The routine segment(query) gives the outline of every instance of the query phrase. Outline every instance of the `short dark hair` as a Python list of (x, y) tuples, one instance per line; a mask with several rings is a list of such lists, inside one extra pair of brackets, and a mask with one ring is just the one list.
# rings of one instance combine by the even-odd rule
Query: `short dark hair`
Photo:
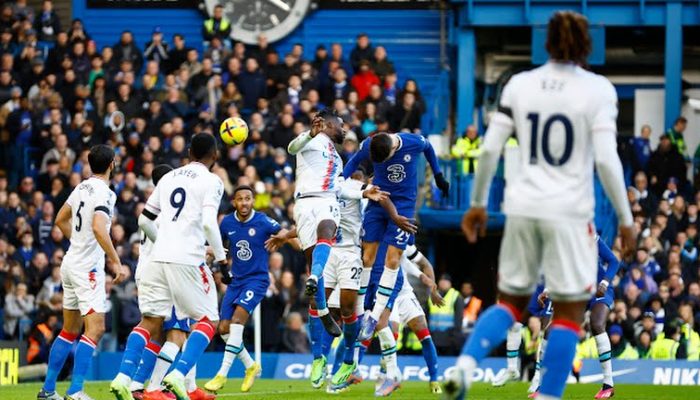
[(172, 166), (168, 164), (162, 164), (155, 166), (152, 172), (152, 178), (154, 185), (158, 185), (157, 184), (162, 177), (169, 172), (173, 170)]
[(215, 139), (212, 134), (204, 133), (198, 133), (193, 136), (191, 142), (190, 146), (190, 150), (192, 157), (196, 160), (200, 160), (214, 155), (217, 149), (217, 144)]
[(232, 193), (232, 198), (235, 197), (236, 193), (240, 191), (246, 191), (244, 190), (250, 191), (255, 197), (255, 192), (253, 188), (251, 186), (247, 185), (238, 185), (234, 190), (233, 195)]
[(317, 113), (316, 116), (322, 118), (327, 121), (331, 120), (334, 121), (338, 122), (342, 124), (342, 120), (341, 118), (335, 109), (331, 107), (327, 107)]
[(687, 119), (685, 117), (681, 116), (675, 120), (674, 125), (680, 123), (687, 123)]
[(109, 146), (102, 144), (91, 147), (88, 157), (88, 160), (92, 173), (97, 174), (104, 174), (109, 168), (115, 157), (115, 153), (113, 149)]
[(388, 159), (391, 152), (393, 143), (389, 134), (385, 133), (378, 133), (371, 138), (370, 147), (370, 158), (372, 162), (380, 163), (385, 161)]

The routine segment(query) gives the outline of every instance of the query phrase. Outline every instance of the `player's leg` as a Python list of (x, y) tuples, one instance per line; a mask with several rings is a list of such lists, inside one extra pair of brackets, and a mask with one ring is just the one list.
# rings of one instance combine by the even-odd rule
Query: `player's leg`
[[(333, 338), (324, 327), (323, 320), (319, 315), (317, 309), (313, 308), (316, 306), (316, 298), (310, 298), (309, 318), (311, 347), (313, 359), (310, 378), (311, 384), (314, 389), (319, 389), (325, 384), (327, 371), (328, 355)], [(330, 297), (333, 289), (325, 286), (323, 299)], [(335, 322), (332, 315), (329, 310), (323, 318), (331, 319), (335, 325)]]
[(160, 400), (164, 394), (161, 391), (163, 379), (172, 365), (185, 342), (187, 338), (187, 332), (181, 330), (190, 328), (177, 325), (179, 321), (171, 322), (173, 320), (165, 322), (164, 328), (167, 332), (166, 335), (166, 341), (162, 347), (157, 359), (153, 372), (150, 377), (149, 383), (146, 388), (145, 395), (145, 400), (152, 398)]
[(143, 352), (141, 360), (130, 384), (129, 388), (135, 398), (142, 394), (146, 380), (151, 376), (158, 356), (161, 350), (160, 340), (156, 341), (152, 339), (146, 346)]
[(323, 274), (323, 271), (328, 261), (335, 237), (337, 228), (337, 223), (332, 219), (324, 219), (319, 222), (316, 231), (317, 240), (312, 253), (311, 273), (306, 283), (306, 294), (311, 295), (315, 294), (321, 286), (317, 283)]
[(606, 331), (606, 324), (610, 308), (607, 304), (597, 299), (593, 303), (590, 313), (590, 321), (591, 331), (594, 336), (596, 343), (600, 362), (603, 373), (603, 384), (601, 389), (595, 396), (596, 399), (603, 399), (612, 397), (614, 393), (614, 388), (612, 362), (611, 345), (609, 337)]
[[(37, 397), (40, 400), (61, 400), (63, 396), (59, 396), (56, 392), (56, 384), (58, 376), (63, 368), (64, 364), (71, 352), (75, 341), (80, 334), (83, 321), (77, 306), (77, 297), (73, 306), (66, 302), (70, 300), (71, 295), (68, 291), (64, 297), (63, 324), (63, 328), (52, 345), (49, 356), (47, 373), (41, 390)], [(67, 309), (66, 305), (77, 308), (76, 309)]]
[(432, 393), (437, 394), (443, 393), (438, 382), (438, 357), (436, 348), (432, 339), (424, 313), (418, 301), (414, 297), (415, 303), (411, 301), (416, 308), (413, 312), (418, 315), (414, 317), (408, 316), (409, 319), (407, 325), (420, 341), (422, 348), (421, 350), (429, 372), (430, 380), (430, 389)]
[(551, 323), (551, 313), (550, 316), (541, 317), (543, 329), (540, 333), (541, 340), (538, 346), (535, 367), (535, 371), (530, 385), (527, 392), (530, 393), (529, 398), (535, 398), (540, 386), (541, 380), (541, 366), (544, 354), (546, 350), (547, 343), (549, 332), (549, 327)]
[(71, 396), (83, 391), (85, 376), (91, 367), (93, 354), (97, 345), (105, 330), (105, 321), (103, 312), (93, 312), (87, 314), (83, 317), (85, 328), (74, 354), (74, 363), (71, 384), (66, 393), (66, 397), (70, 400)]
[(595, 230), (592, 225), (584, 222), (572, 222), (564, 224), (554, 221), (539, 221), (543, 243), (542, 268), (556, 315), (549, 330), (549, 338), (542, 362), (542, 381), (538, 398), (543, 400), (558, 399), (562, 397), (575, 354), (579, 329), (584, 318), (585, 308), (595, 287), (597, 266), (597, 250), (594, 236)]
[[(371, 279), (373, 267), (379, 246), (379, 242), (367, 242), (363, 241), (362, 246), (362, 261), (363, 267), (360, 279), (360, 288), (358, 292), (358, 303), (364, 308), (366, 295), (368, 297), (368, 289)], [(373, 303), (374, 292), (371, 295)]]
[(523, 324), (519, 322), (515, 322), (509, 329), (507, 334), (506, 343), (507, 368), (499, 372), (492, 382), (492, 386), (498, 387), (506, 385), (509, 381), (517, 381), (520, 377), (519, 363), (520, 357), (520, 348), (522, 341), (522, 330)]
[[(346, 386), (349, 377), (355, 370), (357, 365), (354, 359), (354, 350), (358, 329), (358, 318), (356, 314), (357, 290), (341, 288), (340, 293), (340, 310), (343, 323), (343, 342), (344, 352), (343, 362), (338, 371), (333, 375), (332, 382), (333, 387)], [(358, 279), (360, 271), (356, 271)]]
[(396, 341), (398, 333), (393, 332), (391, 326), (388, 325), (377, 332), (380, 342), (380, 346), (382, 353), (382, 358), (386, 366), (386, 378), (380, 387), (375, 389), (375, 396), (387, 396), (399, 388), (402, 376), (398, 367)]
[(234, 349), (238, 347), (231, 345), (232, 326), (231, 322), (236, 308), (235, 302), (242, 292), (243, 287), (239, 285), (228, 285), (221, 304), (220, 317), (220, 322), (218, 328), (218, 332), (226, 344), (223, 358), (219, 369), (215, 377), (206, 383), (204, 387), (207, 391), (215, 392), (221, 389), (225, 384), (227, 380), (230, 368), (236, 356)]
[(472, 334), (467, 340), (457, 361), (457, 367), (445, 383), (443, 388), (447, 398), (463, 398), (468, 390), (476, 366), (494, 349), (506, 339), (508, 329), (517, 321), (521, 321), (521, 310), (524, 310), (536, 285), (539, 272), (541, 250), (536, 228), (529, 218), (509, 217), (506, 222), (499, 258), (499, 290), (498, 303), (490, 307), (479, 316)]
[(190, 335), (185, 344), (182, 355), (172, 371), (163, 380), (164, 385), (175, 394), (178, 400), (188, 400), (188, 393), (185, 384), (185, 376), (201, 357), (216, 332), (219, 317), (218, 313), (216, 289), (214, 285), (214, 280), (210, 270), (205, 264), (196, 267), (189, 265), (169, 264), (170, 272), (167, 276), (168, 285), (170, 288), (178, 317), (190, 317), (198, 321), (194, 326)]

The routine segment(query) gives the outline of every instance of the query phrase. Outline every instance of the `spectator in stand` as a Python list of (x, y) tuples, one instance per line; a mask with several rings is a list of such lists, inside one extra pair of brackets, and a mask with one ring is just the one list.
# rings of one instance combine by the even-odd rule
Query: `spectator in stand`
[(645, 172), (640, 171), (635, 174), (634, 181), (634, 187), (639, 195), (639, 203), (645, 216), (651, 216), (658, 208), (658, 199), (654, 193), (649, 190), (647, 177)]
[(391, 112), (390, 128), (395, 132), (407, 132), (420, 133), (420, 128), (421, 118), (422, 112), (416, 102), (415, 94), (408, 92), (403, 95), (401, 103), (396, 105)]
[(482, 309), (483, 301), (474, 295), (473, 290), (473, 286), (471, 282), (463, 282), (461, 288), (460, 293), (463, 299), (464, 305), (462, 327), (462, 332), (467, 333), (471, 331)]
[(650, 126), (645, 124), (641, 127), (640, 135), (633, 138), (632, 142), (634, 153), (634, 172), (646, 170), (652, 152), (650, 144), (650, 138), (652, 131)]
[(671, 177), (676, 178), (680, 183), (681, 188), (685, 186), (686, 166), (682, 156), (678, 153), (677, 149), (673, 144), (669, 136), (665, 134), (661, 136), (659, 144), (656, 150), (651, 155), (648, 166), (648, 173), (650, 177), (651, 186), (657, 196), (661, 195)]
[(395, 70), (394, 63), (390, 61), (387, 57), (386, 49), (382, 46), (377, 46), (374, 51), (374, 55), (372, 61), (372, 65), (373, 69), (380, 79), (385, 83), (386, 77), (390, 74), (395, 74)]
[(316, 48), (314, 59), (312, 63), (313, 69), (320, 72), (323, 66), (327, 61), (328, 59), (328, 52), (324, 44), (319, 44)]
[(13, 17), (17, 20), (27, 20), (30, 24), (34, 22), (35, 15), (35, 11), (32, 6), (27, 5), (27, 0), (16, 0), (12, 5)]
[(222, 5), (218, 4), (214, 7), (213, 13), (210, 18), (204, 21), (202, 31), (202, 35), (205, 41), (209, 42), (216, 36), (225, 41), (229, 39), (231, 32), (231, 24), (228, 19), (223, 16), (224, 9)]
[(350, 58), (353, 69), (354, 72), (358, 72), (360, 68), (362, 60), (369, 61), (373, 59), (374, 50), (370, 43), (369, 36), (365, 33), (360, 33), (357, 37), (355, 46), (351, 52)]
[(167, 57), (167, 61), (165, 64), (160, 66), (163, 68), (165, 74), (172, 74), (176, 72), (187, 59), (187, 55), (189, 50), (186, 46), (185, 37), (181, 34), (177, 33), (173, 35), (173, 48), (168, 52)]
[(431, 298), (429, 301), (429, 313), (428, 317), (430, 330), (434, 341), (439, 353), (449, 355), (457, 353), (461, 347), (464, 337), (462, 333), (462, 324), (464, 309), (464, 302), (461, 296), (452, 286), (452, 278), (448, 275), (443, 273), (438, 282), (438, 291), (444, 300), (444, 304), (441, 306), (434, 305)]
[(76, 18), (71, 22), (71, 26), (67, 33), (68, 38), (69, 42), (73, 43), (78, 42), (86, 42), (90, 41), (90, 37), (85, 30), (82, 20)]
[(281, 351), (289, 353), (300, 353), (304, 354), (309, 352), (310, 350), (307, 333), (305, 331), (302, 317), (300, 313), (296, 312), (292, 312), (287, 316), (286, 323), (286, 328), (284, 331), (282, 339), (282, 347)]
[(120, 42), (119, 42), (113, 46), (114, 58), (117, 63), (121, 63), (124, 61), (130, 62), (133, 69), (133, 71), (139, 72), (143, 64), (143, 57), (141, 52), (135, 44), (133, 38), (131, 31), (124, 31), (121, 35)]
[(34, 22), (34, 29), (37, 33), (38, 37), (37, 37), (40, 41), (51, 42), (55, 41), (56, 36), (61, 30), (60, 21), (58, 16), (53, 9), (53, 0), (43, 0), (42, 4), (41, 11), (37, 16)]
[(319, 71), (319, 75), (321, 79), (321, 85), (326, 87), (332, 79), (335, 69), (340, 68), (344, 69), (348, 73), (353, 71), (352, 66), (343, 56), (343, 49), (341, 43), (333, 43), (331, 46), (331, 53)]
[(169, 47), (167, 43), (163, 41), (163, 35), (160, 27), (158, 26), (153, 29), (150, 41), (145, 44), (144, 57), (147, 61), (155, 61), (160, 67), (164, 67), (167, 63), (169, 59), (169, 55), (168, 51)]
[(332, 104), (337, 99), (345, 99), (352, 88), (347, 80), (347, 75), (346, 71), (342, 68), (337, 68), (334, 73), (333, 81), (328, 87), (324, 96), (323, 101), (326, 104)]
[(369, 94), (370, 90), (373, 85), (380, 85), (380, 80), (371, 68), (370, 62), (366, 60), (361, 60), (355, 74), (350, 81), (357, 93), (359, 101), (363, 101)]
[[(5, 296), (4, 315), (4, 322), (3, 327), (6, 337), (13, 339), (18, 337), (20, 324), (21, 321), (30, 318), (31, 313), (35, 312), (35, 305), (34, 296), (28, 293), (27, 285), (23, 283), (17, 283), (11, 292)], [(29, 332), (22, 332), (23, 336)]]
[(689, 155), (687, 150), (687, 146), (684, 139), (684, 133), (687, 127), (687, 118), (680, 116), (674, 121), (674, 125), (666, 131), (666, 135), (668, 136), (672, 144), (685, 161), (689, 161)]
[(459, 138), (453, 146), (451, 152), (452, 157), (461, 160), (462, 166), (461, 170), (463, 174), (475, 174), (478, 163), (478, 157), (481, 151), (480, 149), (482, 142), (475, 125), (471, 125), (467, 127), (462, 138)]
[(247, 49), (247, 56), (254, 58), (258, 61), (259, 65), (264, 65), (266, 62), (268, 54), (277, 51), (271, 46), (270, 46), (266, 35), (261, 33), (257, 37), (257, 45)]
[(266, 90), (266, 81), (265, 77), (260, 70), (258, 63), (254, 58), (248, 58), (246, 61), (246, 67), (245, 71), (241, 73), (239, 81), (239, 88), (243, 96), (243, 105), (244, 109), (253, 110), (256, 106), (258, 99), (264, 97)]
[(44, 157), (43, 157), (40, 169), (40, 173), (46, 172), (47, 166), (48, 161), (52, 159), (55, 160), (59, 160), (63, 157), (66, 157), (71, 165), (73, 165), (76, 159), (76, 155), (73, 149), (68, 146), (68, 137), (64, 134), (60, 134), (54, 138), (55, 142), (55, 146), (45, 153)]

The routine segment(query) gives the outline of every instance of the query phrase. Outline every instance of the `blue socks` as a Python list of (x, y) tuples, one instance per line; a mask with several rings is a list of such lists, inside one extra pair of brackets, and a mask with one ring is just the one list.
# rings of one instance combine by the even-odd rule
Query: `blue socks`
[(418, 332), (417, 336), (421, 343), (422, 347), (422, 353), (429, 371), (430, 379), (431, 382), (436, 382), (438, 379), (438, 357), (436, 348), (430, 334), (429, 330), (427, 328)]
[(215, 327), (206, 319), (197, 323), (193, 329), (191, 334), (186, 342), (183, 353), (174, 369), (179, 372), (184, 376), (194, 367), (208, 346), (215, 333)]
[(137, 325), (132, 331), (127, 338), (126, 346), (119, 370), (119, 373), (123, 374), (130, 378), (133, 377), (138, 367), (145, 348), (150, 339), (150, 333), (145, 329)]
[(345, 342), (344, 338), (341, 337), (338, 344), (336, 348), (334, 360), (331, 374), (335, 374), (339, 369), (346, 353)]
[(561, 398), (563, 394), (567, 380), (575, 354), (578, 340), (578, 332), (579, 328), (578, 324), (564, 320), (554, 320), (549, 331), (549, 337), (547, 342), (547, 346), (541, 366), (543, 372), (540, 391), (542, 395), (550, 396), (556, 398)]
[(150, 377), (152, 373), (155, 366), (156, 360), (161, 349), (161, 346), (157, 343), (151, 340), (146, 346), (146, 348), (143, 352), (140, 364), (133, 378), (133, 381), (142, 384)]
[(499, 304), (489, 308), (479, 317), (472, 333), (462, 350), (462, 355), (466, 355), (470, 356), (478, 363), (489, 355), (492, 350), (503, 342), (506, 338), (508, 330), (518, 317), (518, 315), (514, 315), (514, 311), (503, 304)]
[(72, 377), (71, 384), (66, 393), (71, 395), (83, 390), (83, 387), (85, 376), (89, 370), (91, 365), (94, 351), (96, 347), (96, 343), (91, 339), (83, 334), (75, 351), (73, 372)]
[[(318, 289), (314, 296), (316, 304), (316, 310), (327, 310), (327, 303), (325, 295), (325, 286), (324, 278), (321, 276), (318, 281)], [(322, 316), (326, 314), (321, 314)]]
[(49, 356), (47, 374), (44, 382), (43, 389), (48, 392), (52, 392), (55, 391), (57, 379), (64, 365), (66, 360), (70, 354), (73, 347), (73, 344), (78, 335), (69, 333), (63, 330), (62, 330), (52, 345)]
[(345, 346), (344, 363), (348, 364), (352, 364), (354, 361), (354, 350), (355, 344), (357, 337), (359, 328), (357, 315), (354, 313), (349, 317), (343, 318), (344, 325), (343, 330), (344, 344)]
[(323, 349), (323, 342), (324, 340), (323, 333), (325, 330), (319, 317), (317, 310), (309, 309), (309, 336), (311, 347), (312, 354), (314, 359), (318, 359), (324, 354)]
[[(323, 271), (328, 260), (332, 246), (331, 241), (319, 239), (316, 244), (314, 249), (312, 253), (312, 257), (311, 274), (314, 275), (320, 279), (323, 275)], [(319, 284), (319, 291), (322, 291), (323, 286)]]

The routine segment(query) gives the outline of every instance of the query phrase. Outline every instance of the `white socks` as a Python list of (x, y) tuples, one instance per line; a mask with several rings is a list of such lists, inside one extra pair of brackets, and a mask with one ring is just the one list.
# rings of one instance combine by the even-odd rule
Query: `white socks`
[(507, 356), (507, 369), (510, 371), (515, 371), (519, 370), (518, 366), (519, 356), (519, 351), (522, 340), (521, 330), (523, 326), (520, 322), (515, 322), (508, 331), (507, 336), (506, 344)]
[(379, 331), (378, 335), (380, 340), (380, 346), (382, 350), (382, 356), (385, 361), (387, 370), (387, 378), (392, 379), (399, 381), (401, 380), (401, 374), (397, 363), (396, 346), (396, 342), (391, 328), (388, 326)]
[(185, 385), (187, 389), (188, 393), (190, 393), (196, 390), (197, 389), (196, 378), (196, 372), (197, 368), (196, 363), (190, 370), (185, 377)]
[(386, 265), (379, 281), (379, 286), (377, 290), (375, 304), (372, 313), (372, 317), (378, 322), (387, 305), (390, 296), (395, 286), (398, 275), (399, 269), (391, 269)]
[(367, 287), (371, 276), (371, 267), (367, 268), (363, 268), (360, 278), (360, 290), (358, 293), (356, 310), (358, 310), (357, 315), (359, 316), (364, 313), (364, 301), (366, 294)]
[(598, 335), (594, 336), (597, 346), (598, 353), (599, 355), (599, 359), (603, 373), (603, 383), (610, 386), (614, 386), (612, 373), (611, 352), (611, 344), (607, 333), (605, 332)]
[(476, 371), (477, 364), (474, 358), (468, 355), (460, 355), (457, 360), (456, 366), (462, 371), (464, 375), (463, 377), (466, 387), (470, 387), (473, 377), (475, 369)]
[(253, 365), (253, 361), (243, 344), (243, 336), (244, 326), (240, 324), (230, 324), (230, 333), (226, 338), (226, 347), (222, 363), (217, 375), (227, 376), (235, 358), (238, 357), (242, 362), (247, 370), (249, 368)]
[(173, 362), (173, 361), (177, 356), (180, 350), (179, 346), (172, 342), (167, 341), (162, 347), (159, 354), (152, 374), (147, 387), (146, 390), (149, 391), (159, 390), (161, 386), (162, 381)]

